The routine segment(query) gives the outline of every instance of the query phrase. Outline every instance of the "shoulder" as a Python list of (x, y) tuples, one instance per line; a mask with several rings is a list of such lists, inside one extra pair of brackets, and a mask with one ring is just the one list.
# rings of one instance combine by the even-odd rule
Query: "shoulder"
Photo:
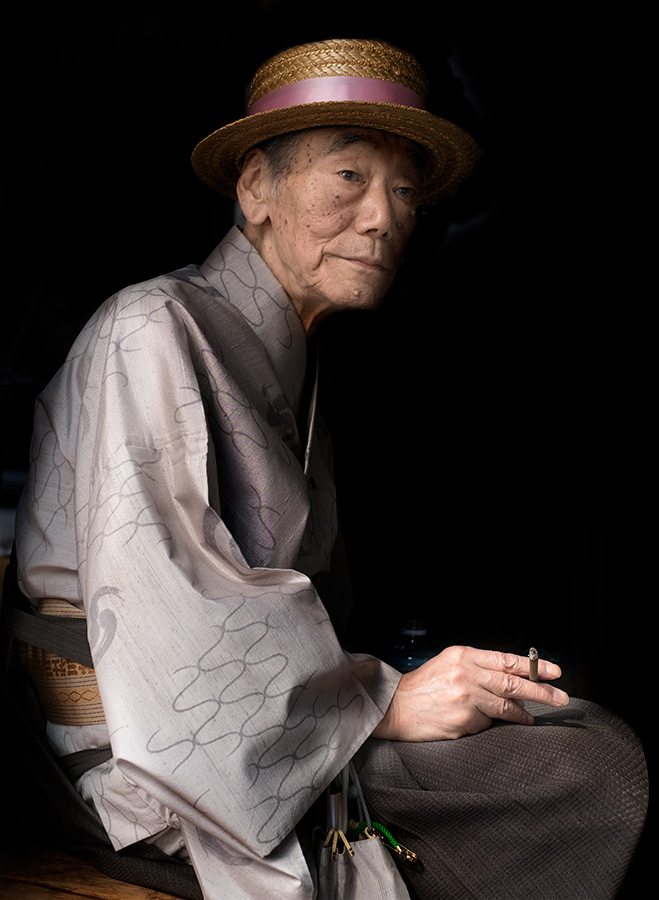
[(125, 287), (107, 300), (99, 309), (100, 316), (115, 318), (123, 318), (133, 315), (151, 315), (167, 308), (172, 315), (185, 315), (187, 310), (199, 304), (204, 297), (216, 293), (200, 272), (197, 266), (189, 266), (182, 269)]
[(166, 340), (170, 340), (180, 332), (205, 330), (205, 319), (222, 316), (223, 300), (201, 274), (196, 266), (189, 267), (125, 287), (109, 298), (100, 306), (84, 328), (79, 340), (87, 344), (91, 338), (96, 342), (133, 340), (139, 337)]

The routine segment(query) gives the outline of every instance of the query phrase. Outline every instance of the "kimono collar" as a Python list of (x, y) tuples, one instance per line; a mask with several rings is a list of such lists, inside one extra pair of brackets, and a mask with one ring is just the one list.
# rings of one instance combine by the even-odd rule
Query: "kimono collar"
[(233, 307), (239, 311), (266, 351), (294, 412), (298, 414), (306, 367), (306, 337), (302, 323), (290, 299), (256, 250), (235, 225), (199, 269), (202, 275)]

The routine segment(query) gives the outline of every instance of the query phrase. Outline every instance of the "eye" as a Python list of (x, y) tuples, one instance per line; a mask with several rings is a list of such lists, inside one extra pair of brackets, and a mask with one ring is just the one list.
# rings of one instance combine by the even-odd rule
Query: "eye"
[(344, 180), (352, 182), (356, 182), (359, 181), (359, 175), (352, 170), (342, 170), (337, 174)]
[(402, 186), (394, 190), (395, 192), (404, 198), (409, 200), (413, 200), (416, 196), (416, 192), (415, 188), (406, 186)]

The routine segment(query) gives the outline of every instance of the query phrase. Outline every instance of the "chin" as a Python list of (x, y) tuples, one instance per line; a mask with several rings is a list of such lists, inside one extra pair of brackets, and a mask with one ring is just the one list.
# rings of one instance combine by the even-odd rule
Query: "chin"
[(388, 283), (385, 287), (381, 287), (374, 289), (373, 285), (354, 284), (347, 287), (342, 293), (342, 298), (337, 302), (337, 307), (360, 309), (376, 309), (383, 300), (390, 286)]
[(337, 303), (333, 308), (337, 311), (368, 311), (375, 310), (381, 303), (384, 297), (378, 296), (369, 298), (365, 297), (359, 298), (352, 297), (342, 302)]

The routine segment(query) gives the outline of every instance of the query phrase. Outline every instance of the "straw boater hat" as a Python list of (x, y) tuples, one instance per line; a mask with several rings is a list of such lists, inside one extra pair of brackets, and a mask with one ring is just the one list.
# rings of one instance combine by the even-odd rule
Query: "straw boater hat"
[(414, 57), (386, 43), (368, 40), (335, 39), (292, 47), (265, 62), (257, 71), (252, 82), (246, 117), (219, 129), (200, 142), (193, 152), (192, 165), (200, 178), (220, 193), (233, 197), (245, 153), (266, 139), (307, 128), (329, 126), (357, 126), (384, 130), (410, 139), (426, 148), (430, 163), (422, 198), (425, 203), (454, 193), (472, 170), (480, 153), (478, 146), (468, 134), (450, 122), (432, 114), (425, 109), (427, 86), (424, 72)]

